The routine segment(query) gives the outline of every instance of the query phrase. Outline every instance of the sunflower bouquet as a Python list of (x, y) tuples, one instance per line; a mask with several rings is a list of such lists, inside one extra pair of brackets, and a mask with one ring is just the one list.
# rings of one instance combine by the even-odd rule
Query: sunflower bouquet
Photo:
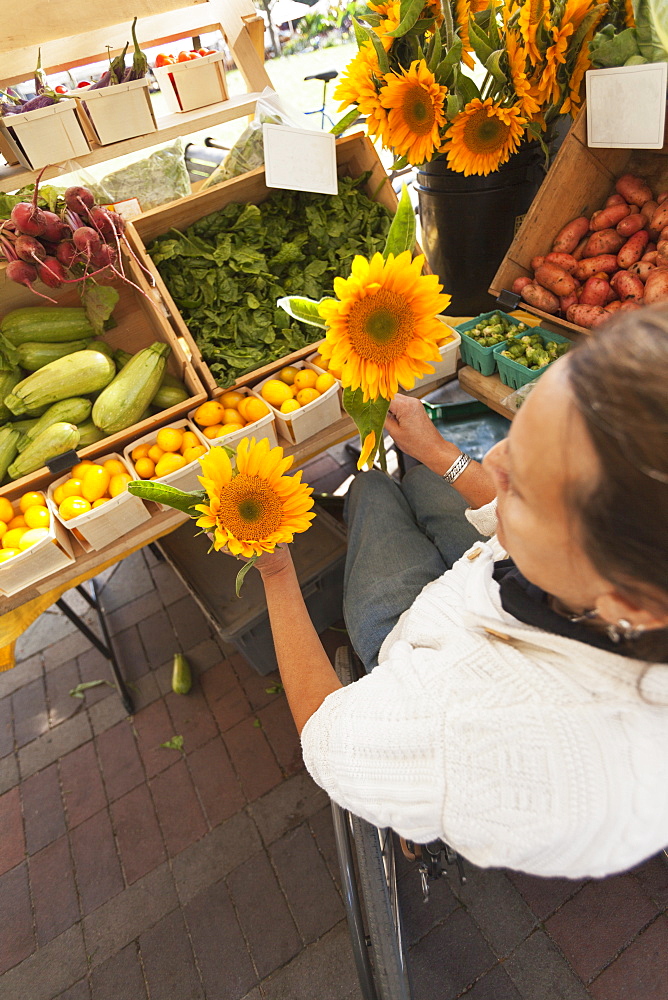
[(243, 438), (236, 449), (220, 446), (213, 447), (200, 458), (202, 491), (185, 492), (168, 485), (149, 481), (134, 481), (128, 484), (128, 492), (145, 499), (167, 505), (190, 515), (199, 527), (212, 538), (212, 550), (225, 550), (246, 562), (237, 575), (236, 590), (238, 597), (245, 574), (263, 553), (272, 553), (278, 544), (293, 542), (294, 535), (308, 529), (314, 516), (312, 489), (301, 481), (301, 471), (289, 476), (285, 474), (292, 464), (293, 457), (283, 457), (283, 448), (271, 448), (267, 439)]
[[(594, 0), (402, 0), (370, 0), (363, 14), (354, 22), (358, 51), (346, 68), (333, 96), (340, 101), (340, 110), (350, 109), (334, 129), (338, 134), (363, 115), (368, 133), (396, 156), (395, 168), (421, 164), (445, 155), (449, 169), (468, 175), (495, 172), (525, 143), (538, 140), (547, 156), (549, 127), (561, 113), (576, 114), (581, 102), (581, 89), (585, 71), (590, 67), (589, 43), (596, 31), (609, 19), (612, 5)], [(614, 0), (616, 18), (620, 1)]]

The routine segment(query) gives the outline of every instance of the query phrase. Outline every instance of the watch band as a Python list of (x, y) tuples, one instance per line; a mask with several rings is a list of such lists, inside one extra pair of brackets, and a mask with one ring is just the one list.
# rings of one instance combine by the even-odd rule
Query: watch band
[(455, 461), (443, 475), (443, 479), (449, 484), (452, 485), (455, 481), (464, 471), (472, 460), (470, 456), (465, 452), (462, 452)]

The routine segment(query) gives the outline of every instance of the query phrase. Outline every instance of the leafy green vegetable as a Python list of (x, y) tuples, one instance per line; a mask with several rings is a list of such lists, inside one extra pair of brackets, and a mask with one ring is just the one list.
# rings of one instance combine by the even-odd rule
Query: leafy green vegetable
[(286, 191), (276, 192), (260, 205), (233, 203), (193, 224), (184, 233), (174, 229), (154, 241), (147, 248), (217, 382), (224, 388), (241, 375), (313, 342), (319, 335), (278, 308), (277, 300), (290, 295), (316, 299), (333, 295), (333, 279), (338, 275), (348, 277), (355, 254), (369, 256), (383, 249), (392, 217), (387, 209), (358, 190), (368, 175), (355, 180), (340, 178), (338, 196)]
[(118, 202), (137, 197), (143, 212), (191, 193), (189, 177), (185, 163), (183, 141), (179, 138), (175, 142), (156, 150), (146, 157), (105, 176), (99, 183), (99, 195), (104, 201)]
[(183, 751), (184, 741), (184, 737), (181, 735), (175, 735), (167, 741), (160, 744), (160, 748), (172, 749), (180, 751)]
[(76, 698), (83, 699), (84, 697), (84, 692), (89, 689), (104, 685), (114, 686), (108, 681), (104, 679), (95, 680), (87, 682), (83, 682), (79, 684), (74, 688), (69, 691), (69, 695)]
[(650, 62), (668, 61), (668, 0), (637, 0), (635, 14), (638, 45), (641, 55)]
[[(22, 202), (32, 201), (34, 193), (34, 184), (29, 184), (13, 194), (0, 192), (0, 219), (8, 219), (14, 206)], [(38, 207), (58, 213), (66, 205), (62, 199), (63, 190), (47, 185), (41, 185), (38, 194)]]
[(117, 290), (111, 287), (96, 284), (94, 280), (85, 281), (85, 287), (81, 297), (87, 318), (97, 335), (101, 335), (106, 328), (105, 324), (110, 317), (119, 299), (119, 294)]

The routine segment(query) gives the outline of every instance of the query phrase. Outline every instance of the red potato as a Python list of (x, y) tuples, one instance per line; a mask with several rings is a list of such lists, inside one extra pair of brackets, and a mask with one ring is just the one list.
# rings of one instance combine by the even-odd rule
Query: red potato
[(654, 270), (648, 277), (645, 286), (645, 296), (644, 300), (645, 304), (650, 305), (659, 302), (668, 300), (668, 268), (661, 267)]
[(598, 256), (602, 254), (617, 254), (624, 243), (624, 239), (615, 229), (607, 228), (602, 230), (593, 232), (589, 238), (584, 253), (584, 258), (589, 258)]
[(668, 226), (667, 226), (660, 232), (659, 236), (659, 240), (664, 240), (668, 239)]
[(650, 223), (653, 215), (657, 209), (658, 205), (656, 201), (650, 200), (643, 205), (640, 209), (640, 214)]
[(559, 305), (559, 298), (546, 289), (535, 283), (531, 283), (523, 288), (521, 294), (522, 298), (529, 304), (545, 312), (552, 314), (558, 313)]
[(658, 205), (661, 205), (668, 197), (668, 190), (660, 192), (657, 196), (656, 200)]
[(612, 205), (627, 204), (626, 200), (620, 194), (616, 193), (609, 196), (605, 203), (605, 208), (612, 206)]
[(656, 208), (655, 212), (652, 214), (650, 222), (650, 228), (658, 233), (662, 231), (668, 224), (668, 201), (664, 201), (662, 204)]
[(627, 301), (622, 303), (619, 311), (626, 312), (635, 311), (643, 307), (641, 303), (634, 301)]
[(580, 216), (566, 224), (559, 232), (554, 240), (551, 248), (552, 252), (568, 253), (572, 253), (582, 239), (589, 231), (589, 218), (585, 216)]
[(610, 302), (604, 308), (606, 312), (611, 314), (621, 309), (622, 304), (618, 299)]
[(657, 252), (656, 245), (654, 245), (654, 250), (646, 251), (641, 260), (644, 262), (648, 262), (656, 265), (657, 261)]
[(616, 181), (615, 188), (616, 192), (622, 195), (629, 203), (638, 205), (640, 208), (653, 197), (651, 190), (644, 179), (629, 173), (623, 175)]
[(579, 287), (575, 292), (567, 296), (559, 297), (560, 307), (560, 311), (565, 315), (570, 306), (578, 303), (579, 299), (577, 292), (581, 290)]
[(646, 248), (649, 238), (647, 231), (643, 229), (634, 234), (626, 241), (617, 254), (617, 260), (620, 268), (628, 268), (633, 264), (640, 260)]
[(633, 274), (637, 276), (645, 283), (650, 273), (655, 269), (656, 265), (648, 261), (642, 260), (632, 265), (628, 270), (630, 274)]
[(608, 302), (611, 290), (611, 286), (607, 278), (593, 277), (589, 278), (585, 283), (579, 300), (581, 304), (603, 306)]
[(583, 281), (599, 272), (603, 272), (611, 274), (618, 270), (617, 258), (615, 254), (605, 254), (585, 259), (580, 261), (574, 273), (575, 278)]
[(540, 266), (542, 266), (545, 260), (545, 255), (537, 255), (531, 258), (530, 265), (531, 269), (535, 272)]
[(657, 245), (657, 266), (668, 266), (668, 240), (660, 240)]
[(585, 249), (590, 235), (585, 235), (587, 236), (583, 237), (572, 252), (571, 257), (572, 255), (577, 262), (583, 258)]
[(567, 320), (582, 327), (589, 329), (599, 326), (609, 318), (609, 314), (604, 308), (594, 305), (586, 305), (578, 304), (570, 307), (567, 312)]
[(629, 207), (630, 213), (631, 215), (640, 213), (640, 208), (636, 205), (630, 205)]
[(594, 213), (590, 221), (590, 231), (598, 231), (613, 228), (624, 218), (630, 214), (629, 206), (625, 203), (610, 206)]
[(618, 223), (615, 230), (626, 239), (645, 227), (646, 223), (646, 219), (640, 213), (627, 216)]
[(639, 277), (621, 269), (615, 274), (611, 280), (611, 286), (617, 293), (622, 302), (629, 300), (636, 301), (640, 301), (644, 298), (645, 292), (645, 286)]
[(570, 254), (550, 252), (545, 258), (544, 263), (553, 264), (561, 268), (570, 274), (572, 273), (577, 265), (577, 260)]
[(528, 284), (532, 284), (532, 279), (526, 276), (522, 276), (515, 279), (512, 284), (511, 289), (515, 294), (521, 294), (522, 289)]
[(536, 269), (534, 280), (539, 285), (558, 296), (566, 296), (572, 294), (577, 287), (578, 283), (576, 279), (570, 274), (555, 264), (549, 263), (545, 263)]

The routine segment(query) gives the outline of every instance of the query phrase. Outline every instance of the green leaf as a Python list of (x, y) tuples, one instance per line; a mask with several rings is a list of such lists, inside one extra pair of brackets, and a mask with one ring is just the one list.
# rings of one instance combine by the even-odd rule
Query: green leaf
[(0, 370), (6, 370), (10, 371), (18, 366), (20, 355), (16, 348), (5, 336), (0, 333)]
[(343, 404), (344, 408), (354, 421), (358, 429), (362, 446), (367, 436), (373, 430), (375, 434), (375, 446), (367, 461), (367, 467), (371, 468), (380, 444), (385, 420), (389, 408), (390, 400), (380, 397), (364, 403), (362, 389), (352, 390), (346, 387), (343, 392)]
[(271, 694), (276, 694), (280, 693), (284, 691), (284, 687), (282, 683), (278, 682), (278, 683), (269, 687), (265, 688), (265, 692)]
[(478, 25), (474, 19), (469, 17), (469, 37), (472, 47), (480, 62), (485, 65), (494, 50), (487, 35)]
[(456, 91), (461, 98), (464, 106), (473, 100), (481, 98), (480, 92), (474, 81), (462, 72), (458, 72), (457, 75)]
[(74, 688), (69, 691), (69, 695), (76, 698), (83, 699), (84, 697), (84, 692), (89, 689), (104, 685), (114, 686), (107, 680), (101, 679), (92, 681), (80, 683)]
[(262, 726), (261, 720), (257, 717), (256, 716), (253, 722), (253, 727), (256, 728), (261, 728)]
[(390, 252), (396, 257), (404, 251), (414, 251), (416, 239), (416, 231), (415, 212), (408, 191), (407, 186), (403, 183), (400, 200), (388, 234), (383, 254), (384, 260), (388, 259)]
[(246, 575), (260, 556), (254, 555), (247, 560), (244, 565), (237, 574), (235, 588), (236, 595), (238, 598)]
[(634, 4), (636, 24), (636, 30), (640, 54), (650, 62), (668, 61), (668, 0), (637, 0)]
[(602, 31), (595, 34), (589, 45), (589, 52), (592, 63), (596, 68), (608, 68), (625, 65), (629, 59), (640, 55), (636, 30), (635, 28), (628, 28), (618, 34), (611, 36)]
[[(287, 296), (277, 300), (277, 305), (294, 318), (301, 321), (326, 330), (326, 324), (324, 320), (320, 315), (318, 311), (318, 302), (305, 298), (297, 296)], [(319, 301), (328, 301), (331, 299), (325, 298)]]
[(441, 33), (439, 29), (435, 29), (433, 36), (431, 44), (430, 42), (429, 55), (427, 62), (428, 67), (431, 72), (435, 72), (436, 69), (441, 61), (443, 48), (442, 43)]
[(370, 41), (373, 45), (378, 59), (380, 71), (384, 74), (388, 73), (390, 69), (388, 56), (379, 37), (374, 31), (370, 31), (354, 19), (355, 24), (359, 24), (359, 28), (365, 35), (364, 41)]
[(101, 335), (105, 329), (105, 323), (110, 317), (119, 299), (119, 292), (112, 287), (99, 285), (92, 280), (86, 281), (81, 299), (88, 319), (97, 335)]
[(181, 735), (176, 735), (171, 738), (165, 742), (160, 744), (160, 748), (172, 749), (183, 752), (184, 742), (184, 737)]
[(500, 62), (502, 57), (506, 54), (504, 49), (499, 49), (492, 53), (485, 63), (485, 67), (492, 77), (502, 86), (506, 86), (508, 81), (506, 74), (501, 67)]
[(397, 28), (390, 32), (386, 33), (388, 37), (397, 38), (404, 36), (416, 24), (425, 5), (424, 0), (402, 0), (401, 5), (401, 20)]
[(448, 120), (452, 120), (462, 109), (462, 102), (459, 96), (455, 94), (448, 94), (446, 101), (446, 116)]
[(143, 499), (166, 505), (188, 514), (192, 517), (198, 517), (200, 513), (194, 510), (194, 505), (204, 503), (207, 494), (203, 491), (185, 492), (169, 485), (143, 480), (127, 483), (128, 492)]
[(333, 134), (337, 136), (341, 134), (356, 121), (356, 119), (361, 115), (356, 104), (341, 120), (334, 125), (330, 131)]

